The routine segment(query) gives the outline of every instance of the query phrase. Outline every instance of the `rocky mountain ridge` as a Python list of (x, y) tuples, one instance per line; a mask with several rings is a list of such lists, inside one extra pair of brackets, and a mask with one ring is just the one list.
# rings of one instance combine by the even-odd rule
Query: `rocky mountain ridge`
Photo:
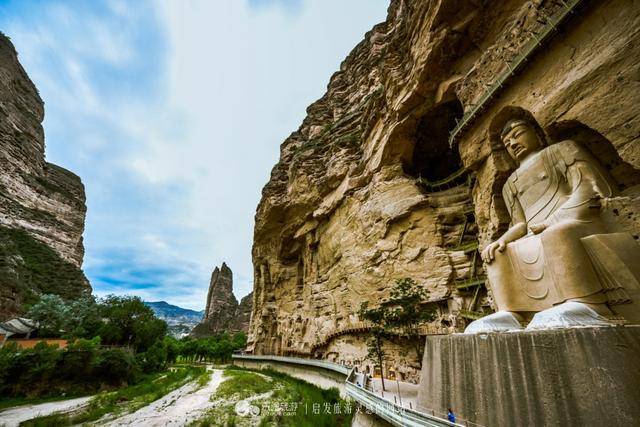
[(236, 332), (241, 331), (246, 333), (248, 330), (252, 306), (252, 294), (245, 296), (239, 304), (233, 293), (233, 273), (224, 261), (220, 268), (216, 266), (212, 274), (205, 309), (204, 317), (201, 323), (194, 328), (191, 335), (197, 337), (210, 336), (222, 332)]
[(155, 302), (145, 302), (145, 304), (152, 309), (157, 317), (167, 322), (171, 334), (178, 338), (189, 334), (197, 324), (201, 322), (204, 316), (205, 310), (199, 311), (184, 308), (170, 304), (164, 301), (157, 301)]
[(19, 62), (17, 54), (9, 39), (0, 33), (0, 317), (5, 318), (21, 314), (24, 303), (33, 302), (39, 294), (54, 293), (70, 298), (91, 292), (91, 288), (81, 269), (84, 254), (83, 235), (86, 211), (84, 187), (79, 177), (67, 170), (45, 161), (45, 143), (42, 122), (44, 115), (44, 105), (36, 88)]
[(198, 311), (184, 308), (170, 304), (165, 301), (158, 301), (154, 302), (145, 302), (145, 305), (153, 309), (157, 316), (163, 319), (173, 319), (181, 321), (192, 322), (198, 323), (203, 318), (205, 311)]

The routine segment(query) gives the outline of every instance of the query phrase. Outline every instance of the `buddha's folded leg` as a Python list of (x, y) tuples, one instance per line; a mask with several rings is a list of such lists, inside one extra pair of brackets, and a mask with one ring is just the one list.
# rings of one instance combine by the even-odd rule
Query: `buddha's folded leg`
[(606, 302), (606, 296), (603, 291), (603, 286), (597, 274), (590, 257), (582, 241), (585, 236), (589, 236), (604, 230), (599, 222), (564, 221), (549, 228), (539, 235), (544, 249), (545, 263), (550, 276), (555, 286), (557, 294), (557, 299), (554, 304), (562, 303), (569, 300), (592, 304), (602, 304)]
[(544, 310), (554, 305), (558, 300), (556, 289), (552, 276), (546, 266), (546, 256), (540, 236), (529, 236), (508, 244), (504, 252), (496, 252), (495, 260), (487, 266), (487, 270), (492, 294), (498, 309), (513, 312), (534, 312)]

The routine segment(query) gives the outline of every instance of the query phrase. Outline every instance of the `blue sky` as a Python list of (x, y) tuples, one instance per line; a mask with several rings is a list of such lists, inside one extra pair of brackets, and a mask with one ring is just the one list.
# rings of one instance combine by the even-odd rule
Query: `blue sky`
[(323, 94), (330, 76), (371, 26), (385, 19), (388, 0), (163, 0), (153, 1), (16, 0), (0, 2), (0, 29), (12, 39), (23, 66), (38, 88), (45, 103), (46, 159), (80, 175), (86, 187), (88, 211), (86, 224), (84, 268), (96, 294), (136, 294), (148, 300), (163, 300), (188, 308), (203, 309), (212, 267), (226, 261), (234, 272), (234, 290), (238, 298), (250, 293), (252, 286), (251, 249), (255, 210), (263, 187), (278, 156), (280, 143), (301, 124), (307, 106)]

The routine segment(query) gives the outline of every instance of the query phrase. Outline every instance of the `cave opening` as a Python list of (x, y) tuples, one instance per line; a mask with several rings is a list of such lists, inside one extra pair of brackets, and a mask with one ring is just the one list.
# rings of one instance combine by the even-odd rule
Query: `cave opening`
[(451, 101), (445, 102), (428, 111), (420, 120), (416, 128), (415, 139), (415, 144), (411, 161), (404, 165), (404, 171), (409, 175), (431, 182), (437, 182), (449, 178), (462, 168), (462, 163), (458, 151), (449, 145), (449, 135), (463, 115), (463, 106), (457, 98)]

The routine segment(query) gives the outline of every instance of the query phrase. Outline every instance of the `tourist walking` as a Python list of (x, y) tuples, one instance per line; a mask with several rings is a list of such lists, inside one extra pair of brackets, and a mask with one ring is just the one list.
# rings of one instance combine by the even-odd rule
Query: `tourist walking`
[(455, 415), (454, 414), (451, 408), (448, 408), (447, 418), (451, 423), (455, 423), (456, 421)]

